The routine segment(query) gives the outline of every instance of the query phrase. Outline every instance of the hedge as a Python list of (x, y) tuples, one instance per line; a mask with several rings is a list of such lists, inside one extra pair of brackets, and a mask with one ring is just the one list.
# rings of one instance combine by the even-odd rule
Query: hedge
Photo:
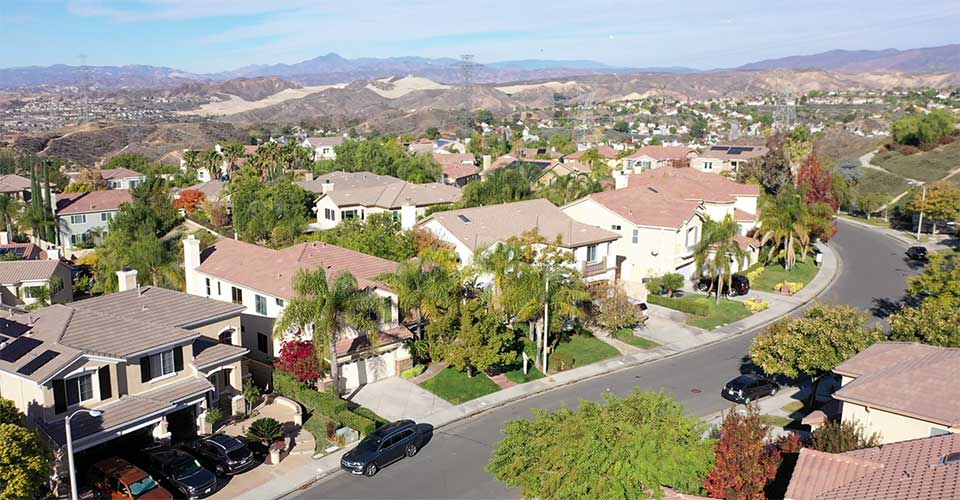
[(707, 316), (710, 312), (710, 306), (707, 304), (695, 302), (684, 301), (673, 298), (655, 295), (648, 295), (647, 299), (650, 303), (680, 311), (686, 313), (701, 316)]
[[(306, 407), (310, 413), (315, 413), (336, 421), (341, 425), (347, 426), (357, 430), (363, 435), (368, 434), (377, 428), (377, 423), (372, 419), (349, 410), (347, 402), (331, 393), (318, 391), (296, 380), (294, 376), (281, 370), (274, 370), (274, 392), (289, 397), (298, 401)], [(373, 413), (368, 410), (366, 412)]]
[(376, 430), (376, 423), (372, 420), (347, 410), (336, 413), (336, 417), (344, 426), (352, 428), (358, 431), (362, 435), (367, 435)]

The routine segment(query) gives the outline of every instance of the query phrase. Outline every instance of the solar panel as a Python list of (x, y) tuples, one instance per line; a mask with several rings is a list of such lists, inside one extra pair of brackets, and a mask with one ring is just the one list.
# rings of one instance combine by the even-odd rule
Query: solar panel
[(43, 343), (39, 340), (28, 337), (20, 337), (12, 343), (0, 351), (0, 359), (9, 362), (15, 362), (34, 349)]
[(730, 148), (727, 146), (713, 146), (709, 149), (712, 151), (725, 151)]
[(0, 333), (5, 336), (12, 337), (19, 337), (30, 330), (29, 325), (6, 319), (0, 319)]
[(43, 366), (58, 356), (61, 353), (50, 350), (46, 350), (38, 356), (19, 369), (18, 372), (24, 375), (30, 375)]

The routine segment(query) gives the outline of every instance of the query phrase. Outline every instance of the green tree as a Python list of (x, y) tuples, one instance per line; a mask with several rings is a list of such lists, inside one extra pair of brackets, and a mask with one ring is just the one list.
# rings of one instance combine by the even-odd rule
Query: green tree
[(417, 253), (417, 247), (411, 231), (402, 231), (400, 222), (394, 219), (390, 212), (370, 214), (364, 221), (357, 218), (345, 220), (332, 229), (320, 232), (317, 237), (322, 241), (360, 252), (395, 261), (402, 261), (414, 257)]
[(690, 124), (689, 129), (690, 136), (696, 139), (701, 139), (705, 137), (709, 129), (707, 121), (703, 119), (697, 119)]
[(936, 297), (925, 300), (917, 307), (905, 307), (889, 317), (891, 328), (890, 338), (899, 341), (911, 341), (946, 347), (960, 347), (960, 307), (957, 301), (944, 297)]
[(894, 142), (905, 145), (918, 146), (935, 143), (948, 136), (956, 133), (956, 118), (951, 112), (941, 109), (937, 109), (926, 113), (916, 113), (902, 117), (895, 121), (891, 127), (891, 132)]
[(538, 195), (549, 200), (555, 205), (560, 206), (571, 202), (602, 190), (602, 185), (588, 174), (571, 174), (554, 178), (550, 183), (544, 186), (538, 191)]
[(786, 149), (787, 137), (783, 133), (769, 137), (766, 146), (769, 150), (763, 157), (754, 159), (739, 167), (736, 173), (736, 180), (741, 183), (752, 182), (760, 184), (768, 194), (775, 195), (783, 189), (792, 185), (794, 180), (793, 173)]
[(34, 498), (46, 487), (53, 472), (51, 465), (51, 454), (44, 446), (37, 432), (18, 424), (8, 423), (0, 423), (0, 499), (17, 499)]
[(23, 425), (24, 421), (24, 416), (11, 400), (0, 398), (0, 425), (7, 424)]
[(866, 215), (868, 220), (871, 218), (872, 214), (878, 211), (889, 202), (891, 198), (889, 194), (876, 192), (866, 192), (859, 195), (856, 201), (861, 211)]
[(739, 269), (744, 269), (747, 255), (735, 238), (739, 230), (739, 225), (728, 213), (722, 221), (714, 221), (708, 218), (703, 222), (702, 235), (694, 250), (694, 259), (698, 276), (708, 272), (716, 286), (716, 302), (720, 302), (723, 280), (726, 279), (727, 289), (732, 289), (732, 263), (737, 263)]
[(20, 204), (18, 200), (6, 194), (0, 194), (0, 223), (11, 239), (16, 234), (15, 229), (15, 221), (20, 213)]
[(912, 277), (908, 281), (907, 292), (912, 296), (918, 299), (925, 300), (932, 298), (942, 297), (960, 304), (960, 253), (955, 251), (946, 253), (935, 253), (930, 256), (929, 261), (922, 274)]
[(862, 424), (857, 421), (839, 421), (827, 423), (813, 431), (810, 447), (816, 450), (831, 453), (843, 453), (851, 451), (883, 445), (880, 434), (874, 433), (868, 435)]
[(461, 200), (456, 204), (458, 208), (465, 208), (512, 202), (524, 200), (532, 197), (533, 193), (531, 186), (535, 174), (529, 169), (523, 168), (505, 167), (493, 171), (483, 180), (468, 183), (464, 188)]
[(764, 198), (761, 212), (759, 233), (762, 245), (770, 244), (766, 260), (780, 259), (787, 270), (792, 269), (798, 259), (806, 256), (811, 239), (810, 216), (806, 205), (798, 193), (791, 189), (786, 189), (773, 196)]
[(518, 488), (526, 498), (574, 499), (593, 498), (615, 499), (654, 498), (661, 495), (660, 486), (667, 486), (685, 493), (700, 494), (704, 478), (713, 466), (713, 441), (704, 438), (706, 426), (698, 419), (685, 416), (682, 406), (661, 392), (642, 392), (638, 390), (625, 398), (604, 394), (605, 405), (583, 400), (577, 410), (563, 409), (553, 412), (535, 409), (533, 420), (520, 419), (508, 422), (504, 430), (505, 438), (497, 444), (487, 470), (510, 487)]
[(425, 320), (433, 320), (455, 307), (454, 303), (459, 302), (462, 292), (458, 273), (443, 266), (427, 258), (416, 257), (402, 262), (396, 272), (381, 275), (376, 278), (389, 286), (397, 295), (401, 312), (416, 312), (417, 324), (417, 337), (423, 340), (423, 324)]
[[(223, 145), (222, 150), (221, 148), (224, 161), (228, 164), (228, 169), (230, 174), (233, 175), (237, 169), (239, 160), (244, 157), (245, 151), (243, 144), (234, 142)], [(220, 176), (212, 176), (216, 178)]]
[(250, 441), (258, 442), (264, 444), (269, 444), (282, 438), (284, 434), (282, 423), (270, 417), (260, 418), (251, 423), (247, 431), (246, 436)]
[(232, 207), (233, 226), (242, 240), (253, 242), (270, 241), (275, 228), (279, 226), (284, 227), (287, 235), (300, 235), (305, 227), (313, 198), (310, 194), (298, 185), (288, 182), (266, 183), (256, 171), (249, 167), (243, 167), (239, 174), (229, 185)]
[(318, 354), (325, 354), (330, 362), (334, 393), (340, 393), (340, 379), (336, 344), (349, 328), (368, 336), (372, 345), (377, 345), (378, 337), (377, 319), (383, 314), (383, 300), (368, 289), (359, 288), (355, 277), (349, 272), (341, 273), (329, 280), (324, 269), (300, 270), (294, 278), (293, 287), (295, 294), (274, 324), (274, 336), (284, 338), (291, 332), (300, 331), (311, 335)]
[(627, 133), (631, 130), (629, 125), (626, 121), (620, 120), (616, 121), (612, 127), (613, 130), (622, 133)]
[(507, 326), (507, 318), (503, 315), (489, 312), (480, 299), (471, 299), (461, 307), (460, 328), (455, 339), (444, 350), (444, 358), (459, 370), (467, 372), (468, 376), (472, 377), (476, 371), (485, 371), (491, 367), (510, 364), (516, 360), (516, 348), (517, 340), (515, 332)]
[(935, 234), (937, 221), (954, 222), (960, 215), (960, 186), (950, 181), (941, 181), (929, 185), (926, 189), (926, 193), (917, 192), (909, 207), (915, 212), (923, 212), (926, 217), (933, 222), (932, 230)]
[(866, 327), (867, 313), (851, 306), (818, 304), (807, 310), (802, 317), (785, 318), (770, 326), (767, 331), (755, 338), (750, 350), (750, 358), (768, 374), (792, 377), (809, 376), (814, 383), (810, 402), (814, 401), (820, 379), (838, 365), (885, 337), (879, 329)]

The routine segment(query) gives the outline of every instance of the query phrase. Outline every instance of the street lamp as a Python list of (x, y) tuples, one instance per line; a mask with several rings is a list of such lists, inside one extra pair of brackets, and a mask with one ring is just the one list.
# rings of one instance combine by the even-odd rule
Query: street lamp
[(65, 418), (65, 424), (67, 452), (71, 491), (71, 500), (77, 500), (78, 496), (77, 492), (76, 475), (74, 468), (74, 464), (72, 440), (71, 429), (70, 424), (71, 418), (81, 413), (86, 413), (94, 418), (99, 417), (103, 412), (99, 410), (80, 409)]

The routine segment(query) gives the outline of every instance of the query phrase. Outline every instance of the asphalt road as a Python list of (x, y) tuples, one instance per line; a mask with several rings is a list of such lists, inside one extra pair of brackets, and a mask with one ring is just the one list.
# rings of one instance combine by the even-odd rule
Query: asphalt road
[[(635, 388), (662, 389), (677, 398), (691, 415), (704, 416), (728, 407), (730, 403), (718, 396), (723, 383), (739, 374), (752, 339), (758, 331), (745, 333), (726, 341), (681, 355), (613, 373), (534, 396), (439, 429), (415, 458), (402, 460), (382, 470), (373, 478), (358, 477), (339, 472), (328, 477), (302, 493), (298, 499), (483, 499), (518, 498), (520, 494), (505, 487), (484, 470), (492, 448), (501, 437), (501, 429), (506, 421), (522, 417), (530, 417), (532, 408), (554, 409), (565, 405), (574, 406), (582, 399), (599, 399), (605, 391), (624, 396)], [(903, 295), (905, 278), (916, 272), (903, 258), (905, 246), (893, 238), (841, 221), (840, 231), (831, 244), (842, 260), (840, 275), (821, 297), (826, 302), (851, 304), (880, 315), (890, 302), (898, 301)]]

